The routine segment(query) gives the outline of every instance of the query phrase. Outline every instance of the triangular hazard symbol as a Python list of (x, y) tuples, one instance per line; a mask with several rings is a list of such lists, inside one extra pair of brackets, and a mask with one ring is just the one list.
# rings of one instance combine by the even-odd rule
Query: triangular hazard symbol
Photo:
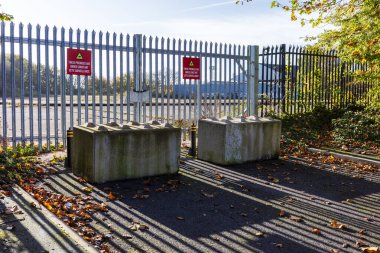
[(83, 60), (83, 57), (81, 53), (78, 53), (77, 57), (75, 58), (78, 60)]
[(193, 62), (191, 61), (190, 60), (189, 66), (192, 67), (194, 66)]

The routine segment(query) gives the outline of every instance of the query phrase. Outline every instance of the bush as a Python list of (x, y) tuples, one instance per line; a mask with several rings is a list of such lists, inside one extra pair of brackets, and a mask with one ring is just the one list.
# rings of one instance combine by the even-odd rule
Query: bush
[(324, 135), (332, 129), (332, 119), (335, 119), (343, 115), (344, 111), (345, 110), (336, 108), (334, 109), (327, 109), (324, 105), (319, 105), (315, 107), (313, 111), (300, 114), (284, 115), (280, 118), (282, 122), (282, 130), (285, 138), (298, 139), (302, 138), (302, 139), (311, 141), (318, 139), (322, 135)]
[(345, 112), (341, 118), (335, 119), (332, 121), (333, 129), (333, 136), (334, 140), (340, 143), (348, 143), (354, 141), (365, 142), (369, 142), (380, 143), (380, 109), (368, 109), (370, 110), (358, 111), (349, 111)]

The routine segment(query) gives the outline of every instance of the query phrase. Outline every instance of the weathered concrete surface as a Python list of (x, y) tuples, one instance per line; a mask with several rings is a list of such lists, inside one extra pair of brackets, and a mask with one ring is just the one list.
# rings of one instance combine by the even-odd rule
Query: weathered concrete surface
[(141, 125), (137, 123), (132, 123), (122, 126), (115, 124), (92, 126), (91, 125), (74, 127), (72, 168), (75, 175), (83, 177), (90, 182), (101, 183), (110, 181), (166, 174), (172, 174), (178, 172), (180, 151), (180, 129), (167, 124), (162, 125), (157, 122), (150, 124)]
[(278, 157), (280, 150), (281, 121), (268, 118), (258, 118), (254, 117), (244, 118), (229, 118), (231, 117), (220, 120), (214, 119), (203, 119), (199, 120), (198, 141), (198, 158), (210, 162), (223, 165), (245, 163), (243, 162), (271, 159)]

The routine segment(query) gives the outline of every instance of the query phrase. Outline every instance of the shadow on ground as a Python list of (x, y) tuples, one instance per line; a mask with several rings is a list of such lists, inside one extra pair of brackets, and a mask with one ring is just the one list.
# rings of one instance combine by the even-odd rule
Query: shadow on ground
[(69, 240), (67, 236), (59, 229), (41, 212), (38, 206), (35, 207), (31, 206), (29, 201), (22, 196), (19, 192), (14, 190), (12, 196), (3, 198), (0, 201), (0, 252), (9, 253), (38, 252), (84, 252), (82, 248), (78, 246), (76, 242)]
[[(109, 209), (107, 214), (97, 213), (91, 224), (98, 231), (108, 235), (110, 246), (124, 253), (133, 250), (153, 252), (329, 252), (334, 249), (344, 252), (359, 252), (357, 245), (380, 246), (380, 183), (375, 174), (367, 178), (344, 169), (333, 171), (327, 168), (305, 166), (288, 160), (281, 160), (252, 163), (228, 167), (216, 166), (199, 160), (183, 159), (179, 175), (156, 177), (145, 179), (131, 180), (95, 185), (94, 191), (90, 193), (97, 201), (106, 203)], [(78, 182), (77, 177), (59, 167), (63, 171), (48, 178), (50, 189), (72, 195), (79, 193), (85, 185)], [(340, 224), (344, 224), (343, 229), (335, 229), (328, 225), (334, 219)], [(134, 224), (147, 225), (149, 229), (135, 231), (130, 227)], [(118, 196), (118, 200), (106, 201), (109, 191)]]

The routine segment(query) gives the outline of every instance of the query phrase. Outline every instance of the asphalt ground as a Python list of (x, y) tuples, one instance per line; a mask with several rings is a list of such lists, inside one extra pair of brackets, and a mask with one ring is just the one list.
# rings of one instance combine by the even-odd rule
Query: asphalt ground
[[(324, 164), (310, 165), (308, 161), (287, 159), (248, 163), (240, 165), (224, 167), (193, 159), (184, 159), (180, 162), (180, 170), (177, 175), (128, 180), (93, 185), (82, 183), (68, 170), (64, 169), (61, 164), (55, 168), (60, 172), (50, 176), (42, 184), (51, 190), (69, 195), (81, 193), (84, 186), (94, 187), (93, 191), (87, 193), (100, 203), (105, 202), (110, 212), (95, 214), (90, 225), (97, 231), (106, 235), (109, 245), (114, 251), (123, 252), (290, 252), (362, 252), (361, 246), (380, 246), (380, 176), (378, 172), (353, 171), (345, 168), (331, 168)], [(109, 201), (108, 195), (111, 191), (118, 199)], [(332, 219), (336, 221), (336, 226), (331, 226)]]
[(74, 253), (79, 252), (97, 252), (92, 246), (78, 235), (49, 211), (32, 198), (28, 193), (24, 191), (19, 186), (13, 186), (12, 195), (7, 197), (2, 196), (0, 200), (0, 253), (21, 253), (36, 252), (40, 253), (55, 252), (70, 252)]

